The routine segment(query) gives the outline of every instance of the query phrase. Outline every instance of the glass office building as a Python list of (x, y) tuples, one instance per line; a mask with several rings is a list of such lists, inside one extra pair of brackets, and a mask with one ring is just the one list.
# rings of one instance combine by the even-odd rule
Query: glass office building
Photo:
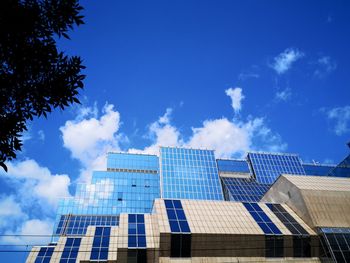
[[(301, 177), (316, 176), (327, 177), (350, 178), (350, 155), (337, 165), (303, 163), (298, 155), (277, 153), (248, 152), (245, 159), (216, 159), (213, 150), (170, 147), (160, 147), (159, 156), (155, 155), (120, 153), (108, 153), (106, 171), (94, 171), (90, 182), (77, 185), (75, 196), (60, 200), (53, 234), (53, 244), (35, 249), (28, 262), (142, 262), (149, 257), (148, 248), (159, 249), (159, 254), (153, 253), (151, 257), (156, 263), (164, 249), (163, 243), (170, 244), (171, 249), (169, 257), (193, 257), (207, 253), (193, 250), (193, 246), (200, 246), (197, 242), (211, 233), (216, 235), (215, 241), (221, 232), (242, 235), (262, 235), (262, 246), (271, 248), (263, 253), (256, 251), (256, 257), (312, 257), (311, 246), (317, 231), (326, 247), (338, 246), (332, 253), (332, 248), (327, 252), (329, 257), (338, 258), (336, 262), (344, 262), (339, 259), (347, 259), (348, 253), (344, 244), (350, 244), (349, 233), (350, 225), (343, 228), (321, 228), (314, 232), (301, 220), (290, 216), (291, 210), (279, 204), (267, 203), (259, 203), (275, 182), (284, 174)], [(229, 227), (228, 219), (218, 222), (225, 217), (238, 221)], [(191, 233), (204, 234), (197, 240)], [(89, 252), (82, 256), (82, 247)], [(256, 222), (255, 230), (248, 229)], [(289, 251), (292, 247), (294, 252), (288, 256)], [(235, 240), (237, 244), (247, 241)], [(211, 211), (205, 212), (206, 207), (210, 207)], [(251, 222), (249, 226), (243, 226), (246, 222)], [(119, 255), (116, 261), (117, 246)], [(236, 253), (233, 248), (231, 255)], [(345, 241), (340, 245), (339, 240)]]

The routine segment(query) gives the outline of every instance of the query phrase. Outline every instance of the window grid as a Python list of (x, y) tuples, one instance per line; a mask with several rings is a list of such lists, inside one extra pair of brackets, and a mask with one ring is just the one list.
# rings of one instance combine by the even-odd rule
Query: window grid
[(308, 236), (309, 234), (290, 214), (279, 204), (274, 204), (268, 203), (270, 204), (266, 204), (269, 208), (277, 217), (287, 228), (293, 235), (304, 235)]
[(81, 238), (67, 238), (64, 249), (61, 256), (60, 263), (72, 263), (76, 262), (76, 261), (78, 254), (81, 241)]
[(160, 147), (161, 152), (162, 196), (164, 198), (188, 199), (207, 200), (224, 200), (222, 189), (219, 177), (215, 158), (214, 151), (206, 150), (188, 149), (182, 148)]
[(62, 215), (57, 228), (56, 234), (61, 235), (82, 235), (86, 234), (87, 226), (118, 226), (119, 222), (119, 216), (112, 216), (108, 215), (104, 216), (96, 215)]
[(259, 202), (263, 196), (268, 190), (270, 187), (270, 185), (262, 184), (258, 183), (254, 178), (233, 178), (223, 177), (222, 180), (224, 188), (228, 201), (251, 202)]
[(220, 172), (224, 172), (243, 173), (250, 173), (250, 170), (248, 164), (246, 160), (232, 160), (234, 159), (227, 160), (221, 159), (217, 159), (217, 164), (219, 173)]
[(145, 248), (147, 247), (146, 242), (145, 223), (145, 219), (143, 214), (129, 214), (128, 217), (128, 248)]
[(91, 253), (90, 260), (100, 260), (107, 261), (108, 257), (108, 250), (110, 238), (110, 235), (111, 227), (96, 227), (93, 243)]
[(256, 178), (259, 183), (266, 184), (273, 184), (278, 177), (283, 173), (287, 174), (291, 174), (306, 175), (300, 159), (297, 155), (287, 154), (258, 153), (248, 153), (248, 159), (253, 169)]
[(243, 203), (243, 204), (248, 211), (265, 234), (274, 235), (282, 235), (282, 233), (261, 208), (257, 203)]
[(172, 233), (189, 233), (191, 232), (180, 200), (164, 200), (164, 201), (166, 208), (168, 219)]
[(321, 230), (326, 241), (327, 246), (330, 251), (333, 258), (336, 263), (344, 262), (350, 262), (350, 229), (348, 228), (323, 228), (325, 229), (321, 229)]
[(49, 263), (54, 250), (54, 247), (41, 247), (39, 252), (36, 258), (35, 263)]

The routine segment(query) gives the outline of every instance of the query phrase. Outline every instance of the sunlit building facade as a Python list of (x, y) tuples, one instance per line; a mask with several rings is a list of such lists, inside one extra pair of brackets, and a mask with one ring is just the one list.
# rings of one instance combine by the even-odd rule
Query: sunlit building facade
[(27, 259), (27, 263), (58, 262), (204, 262), (267, 262), (271, 261), (288, 262), (350, 262), (350, 172), (349, 155), (338, 165), (328, 165), (304, 163), (297, 154), (248, 152), (245, 159), (216, 159), (213, 150), (160, 147), (159, 156), (151, 155), (120, 153), (109, 153), (107, 157), (107, 169), (103, 171), (96, 171), (92, 174), (91, 183), (77, 185), (76, 196), (62, 199), (59, 206), (52, 241), (48, 246), (34, 247)]

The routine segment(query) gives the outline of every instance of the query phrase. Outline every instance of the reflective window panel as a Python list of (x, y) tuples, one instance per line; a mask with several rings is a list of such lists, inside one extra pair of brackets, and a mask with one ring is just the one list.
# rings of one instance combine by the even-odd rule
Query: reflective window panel
[(230, 201), (249, 202), (259, 202), (264, 195), (270, 187), (270, 185), (262, 184), (258, 183), (254, 178), (235, 178), (221, 177), (225, 194), (226, 200)]
[(49, 263), (51, 259), (54, 249), (54, 247), (41, 247), (39, 252), (36, 258), (35, 263)]
[(350, 262), (350, 228), (321, 228), (321, 231), (329, 251), (333, 259), (336, 263), (343, 263)]
[(293, 217), (285, 210), (281, 204), (266, 204), (270, 209), (278, 218), (287, 228), (293, 235), (309, 235), (309, 234)]
[(161, 182), (162, 188), (161, 190), (163, 198), (209, 200), (224, 200), (222, 190), (215, 159), (214, 151), (208, 150), (202, 150), (181, 148), (161, 147), (161, 154), (160, 158), (161, 162)]
[(95, 261), (102, 260), (107, 260), (108, 258), (108, 250), (110, 238), (110, 234), (111, 228), (109, 227), (96, 227), (95, 233), (94, 237), (91, 251), (90, 260), (97, 260)]
[(60, 263), (68, 263), (75, 262), (77, 258), (81, 241), (81, 238), (67, 238), (64, 249), (63, 250), (60, 261)]
[(282, 233), (261, 208), (258, 203), (243, 203), (243, 204), (248, 211), (265, 234), (274, 235), (282, 235)]
[(119, 216), (103, 215), (62, 215), (58, 224), (57, 230), (56, 231), (56, 235), (85, 235), (88, 226), (118, 226), (119, 222)]
[(128, 248), (145, 248), (147, 247), (146, 242), (145, 223), (145, 219), (143, 214), (129, 214), (128, 217)]
[(250, 152), (252, 153), (248, 153), (248, 159), (250, 163), (257, 181), (263, 184), (273, 184), (276, 180), (281, 174), (289, 174), (306, 175), (300, 159), (297, 155), (289, 154), (284, 154), (262, 153), (254, 153)]
[(230, 160), (218, 159), (217, 161), (218, 171), (221, 172), (242, 173), (250, 173), (249, 166), (246, 160)]

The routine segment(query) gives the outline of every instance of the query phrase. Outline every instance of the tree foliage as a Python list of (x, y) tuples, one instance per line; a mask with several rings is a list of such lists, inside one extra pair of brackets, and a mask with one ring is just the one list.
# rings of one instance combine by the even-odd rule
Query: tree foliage
[(80, 73), (83, 68), (81, 57), (75, 56), (69, 56), (58, 50), (56, 40), (61, 37), (69, 38), (67, 31), (73, 30), (73, 26), (83, 24), (83, 18), (80, 14), (82, 7), (77, 0), (0, 0), (0, 7), (0, 165), (7, 171), (5, 162), (16, 158), (16, 152), (22, 149), (21, 134), (27, 130), (27, 121), (40, 116), (46, 117), (55, 108), (64, 109), (71, 104), (80, 102), (77, 98), (79, 89), (83, 88), (83, 80), (85, 76)]

